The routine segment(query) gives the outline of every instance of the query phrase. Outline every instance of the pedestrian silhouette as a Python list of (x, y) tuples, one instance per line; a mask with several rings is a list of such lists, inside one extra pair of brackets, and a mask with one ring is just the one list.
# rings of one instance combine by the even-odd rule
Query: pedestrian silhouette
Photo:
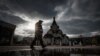
[(33, 47), (35, 44), (37, 39), (39, 41), (43, 49), (45, 46), (43, 42), (42, 35), (43, 34), (42, 23), (44, 21), (40, 20), (35, 24), (35, 37), (31, 44), (30, 48), (33, 49), (35, 47)]

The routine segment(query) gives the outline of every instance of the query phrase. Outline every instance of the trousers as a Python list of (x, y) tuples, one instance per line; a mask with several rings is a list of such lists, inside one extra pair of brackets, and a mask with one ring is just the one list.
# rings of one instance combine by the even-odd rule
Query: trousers
[(31, 47), (34, 46), (37, 40), (39, 41), (42, 47), (44, 47), (45, 46), (43, 42), (42, 35), (35, 35), (35, 37), (31, 44)]

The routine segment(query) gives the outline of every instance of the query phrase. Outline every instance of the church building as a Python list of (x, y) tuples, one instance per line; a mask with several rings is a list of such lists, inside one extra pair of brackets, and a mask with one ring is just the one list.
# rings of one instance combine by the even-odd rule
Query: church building
[(57, 45), (61, 46), (64, 45), (69, 45), (69, 40), (68, 35), (67, 37), (65, 33), (64, 35), (61, 29), (60, 29), (56, 22), (55, 17), (53, 17), (53, 21), (50, 27), (50, 28), (44, 36), (43, 38), (46, 45), (54, 45), (52, 46)]

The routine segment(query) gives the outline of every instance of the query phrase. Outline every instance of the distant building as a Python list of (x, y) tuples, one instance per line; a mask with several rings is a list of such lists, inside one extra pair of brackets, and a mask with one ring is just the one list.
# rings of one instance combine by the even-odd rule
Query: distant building
[(69, 39), (70, 43), (70, 45), (74, 46), (75, 45), (84, 45), (82, 46), (91, 45), (96, 45), (100, 46), (100, 35), (96, 35), (91, 37), (86, 37), (80, 36), (76, 38), (71, 38)]
[(32, 42), (34, 38), (32, 37), (24, 37), (22, 41), (21, 42), (22, 45), (31, 45)]
[(46, 44), (49, 45), (61, 45), (59, 46), (64, 45), (68, 45), (69, 43), (69, 42), (68, 38), (69, 40), (68, 36), (67, 36), (64, 34), (63, 34), (62, 30), (60, 30), (58, 25), (57, 24), (55, 20), (55, 16), (53, 19), (53, 23), (51, 24), (50, 28), (46, 34), (45, 34), (43, 38)]
[(14, 31), (16, 27), (16, 26), (9, 23), (7, 23), (3, 21), (0, 20), (0, 45), (9, 45), (13, 43), (12, 40), (13, 42), (13, 37)]

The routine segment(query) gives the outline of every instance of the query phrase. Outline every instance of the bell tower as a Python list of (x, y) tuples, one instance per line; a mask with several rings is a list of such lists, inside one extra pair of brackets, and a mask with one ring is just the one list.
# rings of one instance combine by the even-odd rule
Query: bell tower
[(53, 17), (53, 23), (51, 25), (51, 29), (58, 29), (59, 27), (56, 22), (55, 17)]

